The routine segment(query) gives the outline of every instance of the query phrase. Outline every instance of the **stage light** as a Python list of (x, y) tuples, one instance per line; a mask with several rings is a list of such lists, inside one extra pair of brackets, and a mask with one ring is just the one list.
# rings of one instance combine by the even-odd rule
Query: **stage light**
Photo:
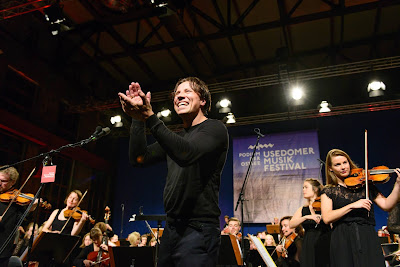
[(229, 113), (231, 110), (231, 101), (226, 98), (225, 98), (221, 100), (216, 103), (216, 107), (219, 109), (219, 113)]
[(167, 117), (171, 115), (171, 111), (168, 109), (164, 109), (161, 111), (161, 115), (164, 117)]
[(161, 119), (166, 122), (172, 121), (171, 120), (171, 114), (172, 114), (170, 110), (165, 108), (161, 108), (163, 109), (161, 111), (157, 113), (157, 117)]
[(304, 92), (303, 94), (303, 91), (301, 87), (293, 87), (291, 93), (293, 99), (296, 100), (300, 100), (303, 96)]
[(332, 106), (326, 101), (322, 101), (319, 106), (319, 112), (322, 113), (326, 113), (331, 111), (330, 107)]
[(368, 91), (369, 97), (375, 97), (384, 95), (384, 90), (386, 90), (386, 88), (385, 84), (381, 81), (374, 81), (370, 82), (367, 89)]
[(235, 117), (233, 113), (228, 113), (228, 115), (226, 117), (226, 123), (228, 124), (232, 124), (236, 123), (236, 121)]
[(122, 127), (123, 125), (122, 120), (120, 115), (117, 115), (110, 118), (111, 125), (112, 123), (114, 126), (115, 127)]
[(50, 23), (50, 30), (52, 34), (52, 35), (56, 35), (61, 31), (66, 31), (70, 29), (71, 28), (63, 23), (67, 20), (65, 19), (63, 12), (63, 6), (62, 6), (58, 3), (54, 3), (49, 7), (44, 9), (43, 11), (45, 15), (45, 19)]

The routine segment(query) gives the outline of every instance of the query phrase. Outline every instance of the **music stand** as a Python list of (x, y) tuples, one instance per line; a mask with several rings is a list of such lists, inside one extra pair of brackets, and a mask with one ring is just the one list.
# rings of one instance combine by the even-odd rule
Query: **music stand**
[(109, 247), (110, 249), (109, 254), (110, 252), (110, 263), (111, 267), (133, 266), (140, 267), (155, 267), (155, 247)]
[[(37, 261), (43, 264), (47, 264), (56, 266), (58, 264), (63, 264), (71, 253), (78, 243), (80, 238), (79, 236), (73, 236), (64, 234), (52, 233), (41, 232), (38, 237), (35, 238), (29, 258), (30, 261)], [(22, 261), (27, 261), (27, 253), (21, 257)]]
[(267, 233), (271, 234), (274, 233), (279, 234), (280, 232), (280, 226), (278, 225), (266, 225)]
[(242, 257), (240, 248), (239, 243), (234, 235), (221, 235), (221, 242), (219, 252), (218, 260), (218, 264), (216, 265), (242, 265)]

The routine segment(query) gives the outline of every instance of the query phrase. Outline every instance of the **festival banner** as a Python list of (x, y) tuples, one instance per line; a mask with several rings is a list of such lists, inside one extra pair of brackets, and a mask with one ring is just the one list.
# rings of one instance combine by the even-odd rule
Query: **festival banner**
[[(320, 174), (319, 149), (317, 131), (302, 131), (300, 132), (294, 132), (274, 134), (267, 135), (261, 139), (257, 147), (250, 171), (244, 194), (244, 222), (255, 223), (263, 223), (272, 222), (274, 217), (280, 218), (289, 215), (293, 215), (298, 208), (306, 202), (303, 197), (302, 188), (305, 179), (310, 178), (318, 179), (322, 183)], [(233, 161), (234, 209), (242, 187), (243, 182), (249, 165), (250, 159), (257, 139), (257, 135), (249, 137), (233, 138)], [(234, 213), (235, 217), (241, 218), (240, 207)]]

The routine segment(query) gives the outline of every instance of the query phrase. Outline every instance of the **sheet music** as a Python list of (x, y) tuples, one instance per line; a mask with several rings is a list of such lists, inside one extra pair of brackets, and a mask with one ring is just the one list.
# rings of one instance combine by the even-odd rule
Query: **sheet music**
[(252, 235), (249, 235), (250, 238), (255, 245), (260, 255), (267, 266), (268, 267), (276, 267), (276, 265), (269, 253), (259, 238)]

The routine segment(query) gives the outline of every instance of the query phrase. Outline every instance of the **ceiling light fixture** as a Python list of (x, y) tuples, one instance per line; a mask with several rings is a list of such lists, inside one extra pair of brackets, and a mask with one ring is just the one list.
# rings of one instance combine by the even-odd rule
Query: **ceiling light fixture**
[(369, 97), (375, 97), (384, 95), (384, 90), (386, 90), (386, 88), (385, 84), (381, 81), (373, 81), (369, 83), (368, 86), (367, 90), (368, 90)]
[(300, 100), (303, 96), (304, 92), (303, 94), (303, 91), (301, 87), (293, 87), (291, 93), (293, 99), (296, 100)]
[(219, 109), (219, 113), (229, 113), (231, 110), (231, 101), (226, 98), (225, 98), (221, 100), (216, 103), (216, 107)]
[(319, 106), (319, 112), (322, 113), (326, 113), (331, 111), (330, 106), (331, 108), (331, 104), (330, 104), (326, 101), (322, 101)]
[(235, 117), (233, 113), (228, 113), (228, 115), (226, 117), (226, 124), (232, 124), (236, 123), (236, 121)]
[(123, 125), (122, 120), (120, 115), (117, 115), (110, 118), (111, 125), (112, 123), (114, 126), (115, 127), (122, 127)]

